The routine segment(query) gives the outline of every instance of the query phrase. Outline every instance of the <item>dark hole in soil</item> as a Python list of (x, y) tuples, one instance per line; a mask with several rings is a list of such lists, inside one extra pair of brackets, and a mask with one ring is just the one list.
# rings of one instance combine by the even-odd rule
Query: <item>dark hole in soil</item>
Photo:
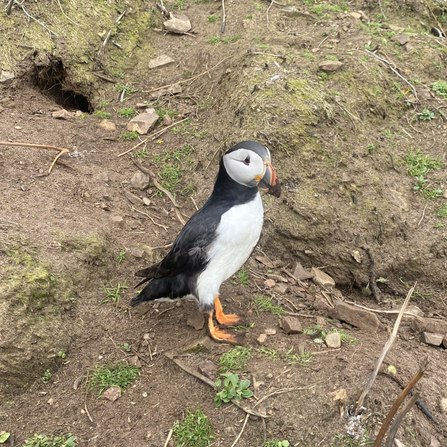
[(73, 90), (71, 84), (66, 80), (67, 76), (65, 67), (60, 59), (54, 58), (49, 65), (41, 66), (36, 66), (32, 75), (32, 81), (36, 87), (40, 89), (43, 93), (65, 109), (80, 110), (85, 113), (92, 113), (94, 110), (87, 97)]

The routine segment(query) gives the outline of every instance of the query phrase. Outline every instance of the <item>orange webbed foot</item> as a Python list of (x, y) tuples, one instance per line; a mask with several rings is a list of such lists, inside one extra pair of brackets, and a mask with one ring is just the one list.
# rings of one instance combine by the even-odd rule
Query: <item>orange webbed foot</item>
[(221, 329), (214, 325), (213, 318), (213, 311), (209, 312), (208, 327), (211, 338), (218, 342), (228, 343), (237, 345), (241, 344), (239, 337), (226, 331)]
[(215, 311), (216, 318), (219, 323), (220, 324), (224, 325), (229, 326), (235, 325), (241, 322), (241, 318), (238, 315), (234, 314), (224, 314), (223, 310), (222, 305), (218, 296), (217, 296), (214, 301)]

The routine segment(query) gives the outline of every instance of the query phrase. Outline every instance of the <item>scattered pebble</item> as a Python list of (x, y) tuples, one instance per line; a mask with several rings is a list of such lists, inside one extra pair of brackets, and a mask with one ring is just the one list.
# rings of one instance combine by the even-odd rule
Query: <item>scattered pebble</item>
[(411, 324), (412, 329), (417, 332), (425, 332), (447, 334), (447, 321), (439, 319), (431, 318), (419, 318), (413, 320)]
[(313, 274), (313, 281), (317, 284), (323, 287), (333, 287), (335, 286), (335, 282), (333, 278), (326, 273), (319, 269), (314, 267), (313, 266), (311, 270)]
[(124, 195), (132, 204), (137, 205), (143, 205), (143, 201), (139, 197), (132, 193), (128, 191), (124, 191)]
[(119, 227), (123, 227), (124, 225), (124, 221), (123, 217), (116, 215), (112, 215), (110, 218), (111, 222)]
[(326, 60), (319, 63), (319, 68), (324, 71), (328, 72), (332, 72), (337, 70), (343, 66), (343, 63), (339, 61), (327, 60)]
[(50, 398), (47, 402), (48, 405), (52, 406), (54, 404), (55, 400), (52, 398)]
[(328, 315), (341, 321), (346, 322), (354, 326), (369, 332), (377, 332), (379, 325), (379, 321), (376, 315), (373, 313), (363, 309), (349, 305), (345, 303), (341, 303), (333, 308), (328, 310)]
[(272, 279), (268, 279), (264, 281), (264, 285), (269, 288), (273, 288), (276, 284), (276, 281)]
[(277, 331), (276, 330), (275, 328), (266, 328), (264, 331), (265, 334), (268, 335), (275, 335)]
[(285, 295), (289, 290), (289, 286), (286, 284), (277, 284), (275, 287), (275, 292), (276, 292), (281, 295)]
[(217, 370), (217, 366), (211, 361), (209, 360), (205, 360), (200, 363), (199, 362), (198, 368), (201, 373), (205, 376), (212, 380), (214, 380), (215, 375)]
[(293, 275), (296, 278), (300, 280), (305, 280), (313, 278), (314, 274), (304, 269), (301, 263), (297, 262), (294, 270)]
[(5, 84), (9, 84), (15, 77), (14, 73), (12, 71), (2, 70), (0, 73), (0, 83)]
[(73, 113), (66, 111), (68, 110), (62, 109), (61, 110), (55, 111), (52, 113), (52, 117), (58, 119), (70, 120), (74, 118), (74, 117)]
[(352, 256), (357, 263), (361, 264), (362, 262), (362, 256), (359, 250), (353, 250), (351, 253)]
[(99, 126), (106, 130), (110, 131), (114, 131), (116, 130), (116, 126), (113, 122), (108, 119), (104, 119), (100, 122)]
[(159, 118), (158, 114), (155, 111), (155, 109), (146, 109), (149, 110), (145, 113), (142, 113), (131, 119), (128, 124), (126, 128), (130, 131), (135, 131), (141, 134), (146, 134), (151, 128), (155, 126)]
[(187, 321), (187, 325), (192, 327), (197, 330), (202, 330), (205, 324), (205, 318), (203, 313), (199, 312), (194, 312), (192, 315), (188, 316)]
[(174, 59), (169, 56), (165, 55), (162, 55), (150, 60), (147, 66), (151, 69), (166, 65), (174, 62)]
[(407, 36), (403, 34), (397, 34), (391, 37), (391, 41), (397, 42), (402, 46), (406, 44), (409, 40), (408, 36)]
[(128, 364), (134, 366), (137, 368), (141, 368), (142, 366), (142, 365), (138, 356), (134, 355), (136, 356), (131, 356), (127, 358)]
[(334, 349), (342, 347), (341, 346), (341, 340), (340, 333), (336, 332), (334, 332), (327, 335), (325, 341), (327, 346)]
[(122, 393), (120, 388), (115, 386), (113, 386), (104, 391), (101, 397), (108, 400), (112, 402), (116, 401), (119, 397), (120, 398)]
[(151, 200), (146, 197), (143, 197), (142, 200), (143, 200), (143, 204), (146, 206), (149, 206), (151, 204)]
[(298, 318), (291, 316), (283, 316), (281, 319), (281, 325), (286, 334), (292, 334), (301, 333), (302, 331), (302, 327), (301, 323)]
[(191, 30), (191, 24), (189, 18), (184, 15), (179, 15), (175, 16), (170, 12), (170, 19), (164, 22), (163, 24), (167, 31), (178, 34), (182, 34), (186, 33)]
[(442, 397), (444, 398), (441, 398), (440, 402), (440, 406), (441, 410), (445, 413), (447, 413), (447, 399), (446, 397)]
[(431, 333), (427, 332), (423, 332), (421, 336), (421, 341), (427, 344), (434, 346), (439, 346), (443, 343), (444, 335), (442, 334)]
[(130, 181), (131, 185), (136, 189), (143, 190), (147, 189), (150, 183), (150, 175), (139, 170), (133, 174), (133, 175)]
[(267, 338), (267, 334), (263, 333), (262, 334), (261, 333), (257, 339), (258, 344), (261, 345), (262, 345), (266, 342)]

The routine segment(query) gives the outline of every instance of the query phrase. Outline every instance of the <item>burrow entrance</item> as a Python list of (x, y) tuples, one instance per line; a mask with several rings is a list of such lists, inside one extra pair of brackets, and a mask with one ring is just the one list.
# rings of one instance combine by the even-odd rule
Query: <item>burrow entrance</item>
[(35, 66), (31, 76), (31, 82), (46, 96), (65, 109), (70, 110), (80, 110), (85, 113), (93, 113), (94, 109), (88, 98), (82, 94), (75, 91), (72, 84), (67, 79), (67, 72), (61, 59), (53, 57), (48, 65)]

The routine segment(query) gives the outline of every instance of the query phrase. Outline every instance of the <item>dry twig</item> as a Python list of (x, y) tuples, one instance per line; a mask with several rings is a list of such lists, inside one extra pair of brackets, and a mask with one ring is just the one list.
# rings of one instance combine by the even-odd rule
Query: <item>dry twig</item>
[(50, 174), (54, 165), (59, 158), (63, 153), (69, 153), (68, 149), (47, 145), (43, 145), (27, 143), (8, 142), (0, 141), (0, 145), (10, 146), (14, 146), (31, 147), (49, 149), (56, 150), (60, 152), (55, 158), (50, 166), (48, 173), (49, 174)]
[(168, 434), (167, 438), (165, 442), (164, 447), (167, 447), (171, 438), (173, 433), (173, 429), (171, 428)]
[(358, 400), (356, 409), (355, 414), (359, 414), (365, 398), (371, 388), (373, 384), (384, 359), (386, 355), (396, 339), (398, 330), (405, 310), (417, 284), (417, 281), (409, 291), (402, 307), (396, 320), (393, 330), (388, 339), (380, 355), (375, 368), (363, 392)]
[(221, 33), (223, 34), (225, 30), (226, 22), (225, 4), (225, 0), (222, 0), (222, 20)]

